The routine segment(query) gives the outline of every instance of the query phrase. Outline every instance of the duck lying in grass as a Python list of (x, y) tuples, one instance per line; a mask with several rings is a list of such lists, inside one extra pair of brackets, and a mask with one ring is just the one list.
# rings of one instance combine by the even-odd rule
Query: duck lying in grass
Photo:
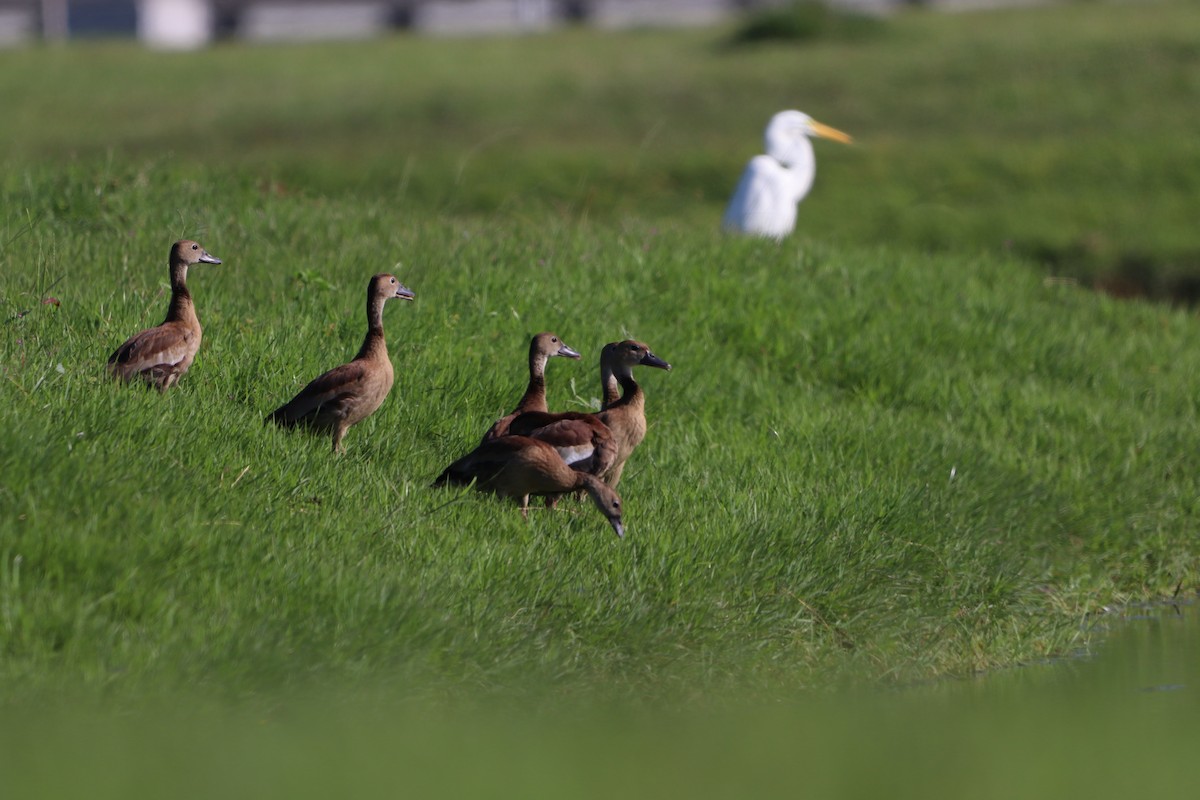
[(546, 399), (545, 370), (548, 359), (552, 357), (565, 357), (579, 360), (581, 355), (569, 347), (552, 332), (543, 332), (534, 336), (531, 341), (529, 351), (529, 380), (526, 391), (513, 411), (495, 422), (483, 438), (483, 442), (508, 434), (510, 422), (520, 414), (537, 411), (544, 412), (548, 410)]
[(213, 256), (197, 243), (189, 240), (180, 240), (172, 246), (169, 256), (171, 299), (165, 320), (158, 326), (137, 333), (122, 344), (109, 358), (107, 369), (113, 376), (127, 382), (140, 378), (162, 392), (174, 385), (187, 372), (201, 344), (202, 331), (186, 281), (189, 266), (197, 263), (222, 264), (221, 260)]
[(342, 439), (349, 428), (374, 413), (384, 402), (393, 384), (394, 372), (387, 350), (383, 326), (383, 311), (386, 301), (396, 298), (412, 301), (415, 295), (392, 274), (377, 274), (369, 281), (367, 292), (367, 315), (368, 329), (362, 345), (354, 359), (315, 378), (291, 400), (268, 415), (266, 419), (284, 427), (304, 426), (316, 430), (332, 432), (333, 452), (343, 452)]
[(587, 492), (619, 538), (624, 536), (621, 502), (615, 491), (593, 475), (572, 469), (559, 455), (555, 448), (543, 441), (525, 436), (507, 435), (487, 441), (445, 469), (434, 482), (433, 487), (475, 485), (479, 490), (517, 499), (522, 515), (527, 518), (530, 494), (556, 495), (581, 490)]

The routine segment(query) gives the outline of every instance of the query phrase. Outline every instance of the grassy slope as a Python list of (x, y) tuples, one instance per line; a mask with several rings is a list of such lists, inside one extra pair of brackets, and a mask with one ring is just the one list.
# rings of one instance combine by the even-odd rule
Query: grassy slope
[[(1020, 139), (1027, 106), (985, 104), (1009, 89), (988, 70), (956, 77), (937, 61), (978, 55), (983, 26), (915, 16), (881, 44), (731, 54), (713, 50), (712, 34), (559, 35), (516, 42), (451, 43), (410, 41), (153, 56), (118, 46), (0, 54), (5, 96), (25, 96), (7, 136), (0, 284), (5, 331), (0, 340), (0, 653), (5, 696), (66, 687), (124, 697), (187, 687), (244, 697), (285, 687), (395, 681), (411, 692), (462, 688), (660, 695), (735, 686), (769, 691), (856, 676), (902, 679), (1012, 662), (1071, 646), (1083, 613), (1118, 596), (1162, 592), (1196, 577), (1196, 318), (1161, 308), (1117, 303), (1044, 281), (1025, 263), (979, 252), (994, 224), (1070, 235), (1091, 223), (1068, 192), (1024, 208), (986, 192), (959, 157), (977, 147), (977, 165), (1014, 163), (1048, 145)], [(617, 543), (592, 510), (537, 515), (530, 525), (499, 503), (426, 491), (427, 480), (519, 395), (526, 335), (548, 327), (585, 353), (627, 333), (648, 340), (677, 370), (646, 375), (653, 429), (623, 483), (631, 537)], [(821, 187), (805, 206), (806, 232), (783, 246), (718, 238), (712, 228), (722, 194), (768, 111), (801, 95), (807, 107), (867, 139), (861, 150), (822, 149)], [(362, 288), (369, 273), (394, 267), (419, 298), (386, 314), (399, 380), (389, 403), (348, 437), (349, 455), (331, 460), (326, 442), (262, 429), (260, 416), (314, 374), (352, 353), (361, 338)], [(164, 397), (109, 385), (99, 367), (121, 338), (162, 316), (165, 248), (180, 235), (196, 236), (227, 265), (192, 273), (206, 345), (180, 390)], [(1088, 8), (996, 17), (994, 58), (1063, 59), (1085, 73), (1119, 36), (1144, 55), (1172, 41), (1191, 9), (1178, 7), (1176, 26)], [(945, 174), (964, 175), (962, 225), (947, 226), (941, 254), (922, 253), (924, 214), (870, 176), (923, 134), (928, 142), (895, 168), (943, 186)], [(981, 97), (973, 111), (893, 97), (897, 63), (938, 80), (949, 98)], [(594, 367), (551, 364), (551, 405), (582, 405), (596, 394)], [(1189, 180), (1176, 165), (1193, 142), (1164, 137), (1145, 148), (1147, 181)], [(1061, 139), (1066, 171), (1104, 200), (1123, 195)], [(1170, 246), (1191, 247), (1172, 196), (1134, 232), (1173, 231)], [(1095, 131), (1094, 98), (1064, 112), (1062, 125), (1115, 147), (1115, 134)], [(1013, 34), (1056, 22), (1079, 29), (1071, 47)], [(1176, 134), (1189, 113), (1174, 107), (1148, 120)], [(14, 62), (44, 68), (18, 86)]]

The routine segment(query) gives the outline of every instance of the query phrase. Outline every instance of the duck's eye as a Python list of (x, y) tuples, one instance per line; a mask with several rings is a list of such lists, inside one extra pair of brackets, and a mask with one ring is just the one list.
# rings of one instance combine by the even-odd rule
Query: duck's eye
[(558, 343), (559, 340), (555, 337), (552, 337), (552, 342), (554, 343)]
[(396, 283), (396, 279), (394, 277), (390, 279), (390, 283), (392, 283), (392, 284)]
[(614, 500), (612, 504), (613, 508), (619, 510), (620, 508), (620, 502)]
[(198, 250), (199, 248), (198, 244), (193, 244), (192, 247), (193, 250)]

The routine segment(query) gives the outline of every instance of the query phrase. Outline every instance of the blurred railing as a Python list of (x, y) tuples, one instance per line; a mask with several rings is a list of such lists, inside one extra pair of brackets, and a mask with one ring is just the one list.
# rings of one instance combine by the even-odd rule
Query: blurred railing
[[(137, 36), (151, 46), (171, 48), (200, 47), (215, 39), (233, 37), (263, 40), (367, 37), (393, 27), (434, 34), (509, 33), (544, 30), (573, 23), (615, 28), (645, 25), (684, 25), (709, 24), (751, 8), (781, 4), (789, 0), (0, 0), (0, 46), (41, 38), (54, 40), (82, 36)], [(1042, 0), (826, 0), (834, 6), (882, 12), (900, 5), (963, 7), (1034, 3)]]

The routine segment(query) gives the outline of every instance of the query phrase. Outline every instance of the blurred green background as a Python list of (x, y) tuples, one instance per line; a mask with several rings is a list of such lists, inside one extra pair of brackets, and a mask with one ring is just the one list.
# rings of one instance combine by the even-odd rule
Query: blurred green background
[(0, 52), (0, 94), (7, 110), (0, 141), (10, 187), (26, 169), (112, 159), (117, 170), (171, 163), (199, 175), (230, 173), (264, 191), (379, 197), (402, 219), (407, 213), (558, 215), (571, 220), (636, 218), (667, 226), (713, 226), (746, 160), (761, 149), (761, 131), (774, 110), (797, 107), (857, 137), (853, 148), (819, 143), (817, 192), (802, 208), (799, 231), (828, 240), (964, 252), (1010, 252), (1034, 260), (1054, 275), (1102, 282), (1115, 290), (1194, 300), (1200, 253), (1194, 215), (1200, 145), (1195, 138), (1198, 52), (1196, 3), (1164, 2), (1070, 3), (1035, 9), (964, 14), (910, 12), (873, 22), (861, 36), (829, 23), (784, 39), (746, 39), (755, 23), (719, 29), (613, 32), (579, 29), (545, 35), (452, 40), (399, 36), (365, 43), (253, 46), (231, 43), (197, 54), (156, 53), (114, 43)]

